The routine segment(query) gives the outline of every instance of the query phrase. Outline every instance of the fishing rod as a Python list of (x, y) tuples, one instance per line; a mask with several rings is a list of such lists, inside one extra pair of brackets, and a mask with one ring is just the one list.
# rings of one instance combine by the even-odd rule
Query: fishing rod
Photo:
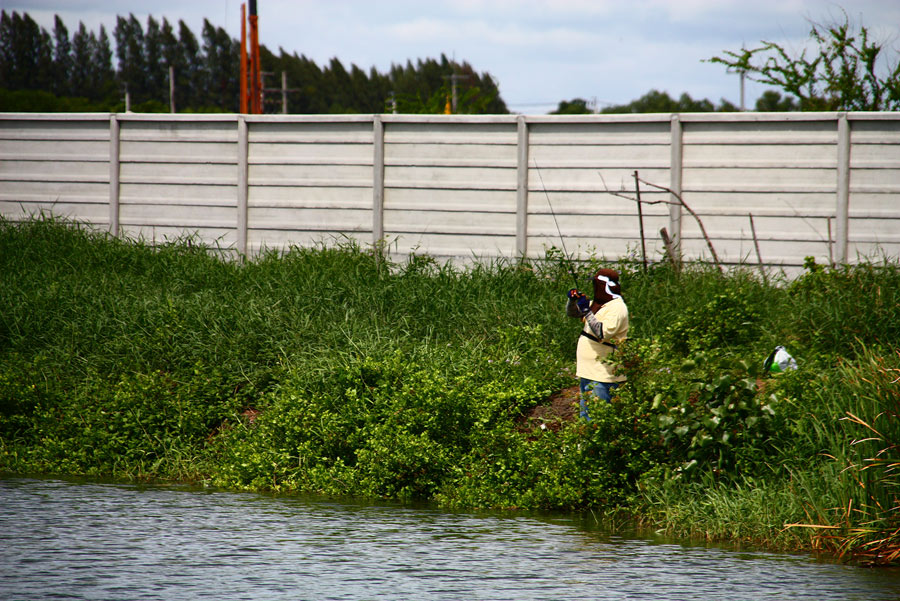
[(569, 266), (569, 272), (574, 281), (576, 290), (578, 287), (578, 282), (576, 274), (573, 267), (573, 263), (568, 254), (558, 221), (554, 211), (542, 177), (542, 174), (538, 165), (536, 159), (532, 159), (541, 183), (542, 191), (544, 192), (548, 205), (559, 235), (564, 256)]

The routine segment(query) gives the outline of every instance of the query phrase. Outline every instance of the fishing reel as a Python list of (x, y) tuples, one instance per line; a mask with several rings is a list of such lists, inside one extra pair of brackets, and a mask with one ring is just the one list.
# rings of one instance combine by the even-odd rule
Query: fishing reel
[(584, 314), (590, 310), (590, 301), (585, 294), (574, 288), (573, 288), (568, 291), (567, 295), (569, 299), (574, 299), (576, 305), (581, 313)]

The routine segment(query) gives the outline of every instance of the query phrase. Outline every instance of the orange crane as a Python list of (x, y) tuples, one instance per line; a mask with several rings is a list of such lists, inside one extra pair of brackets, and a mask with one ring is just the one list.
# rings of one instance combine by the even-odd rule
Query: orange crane
[[(246, 4), (241, 4), (241, 45), (240, 68), (240, 109), (241, 113), (262, 114), (262, 88), (258, 33), (258, 25), (257, 4), (256, 0), (250, 0), (249, 20), (246, 13)], [(248, 20), (250, 28), (250, 49), (248, 58), (247, 41), (247, 26)], [(248, 91), (248, 78), (249, 80), (249, 94)]]

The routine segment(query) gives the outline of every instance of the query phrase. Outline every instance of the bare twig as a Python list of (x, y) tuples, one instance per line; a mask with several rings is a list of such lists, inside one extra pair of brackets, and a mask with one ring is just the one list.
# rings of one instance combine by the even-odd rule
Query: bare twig
[(761, 256), (759, 243), (758, 238), (756, 233), (754, 221), (752, 213), (749, 213), (750, 225), (759, 266), (759, 267), (764, 283), (767, 283), (767, 276), (763, 262)]
[(643, 216), (638, 172), (636, 169), (634, 172), (635, 185), (635, 189), (637, 204), (641, 240), (642, 262), (644, 271), (647, 271), (647, 259)]
[(622, 191), (618, 192), (610, 190), (600, 173), (601, 180), (604, 184), (605, 192), (615, 196), (627, 199), (640, 204), (662, 204), (677, 205), (683, 207), (696, 221), (706, 242), (716, 266), (721, 272), (725, 272), (702, 221), (697, 214), (685, 202), (681, 195), (668, 187), (653, 183), (638, 177), (638, 172), (635, 170), (635, 177), (636, 181), (647, 185), (658, 190), (666, 192), (678, 200), (677, 201), (667, 200), (646, 201), (630, 197)]

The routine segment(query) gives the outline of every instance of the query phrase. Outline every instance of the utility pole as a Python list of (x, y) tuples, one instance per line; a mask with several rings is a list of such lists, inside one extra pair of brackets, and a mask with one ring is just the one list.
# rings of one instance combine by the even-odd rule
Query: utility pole
[(281, 110), (282, 114), (288, 114), (287, 103), (288, 93), (290, 92), (294, 93), (302, 91), (298, 88), (288, 88), (286, 71), (281, 71), (281, 88), (265, 87), (265, 78), (268, 76), (274, 76), (275, 72), (261, 72), (263, 86), (261, 89), (261, 94), (262, 98), (261, 105), (264, 108), (266, 101), (266, 93), (280, 93), (282, 106)]
[(746, 71), (741, 69), (740, 74), (740, 111), (746, 111), (745, 98), (745, 85)]
[(175, 103), (175, 90), (174, 71), (174, 67), (170, 64), (168, 68), (169, 78), (169, 90), (170, 110), (171, 114), (176, 112)]
[(247, 88), (248, 80), (248, 73), (247, 38), (246, 26), (247, 22), (246, 13), (246, 4), (241, 4), (241, 40), (240, 63), (240, 104), (239, 111), (245, 115), (248, 111), (248, 92)]
[(453, 75), (445, 76), (442, 78), (451, 80), (451, 101), (452, 113), (455, 114), (457, 113), (458, 104), (457, 85), (457, 81), (470, 78), (470, 75), (463, 75), (454, 73)]
[(249, 5), (250, 45), (251, 66), (250, 79), (250, 112), (254, 114), (262, 114), (262, 86), (258, 34), (258, 25), (257, 4), (256, 0), (250, 0)]
[[(738, 69), (737, 72), (740, 78), (740, 101), (739, 108), (742, 112), (746, 110), (745, 97), (745, 88), (746, 70), (742, 69)], [(742, 51), (745, 47), (742, 43)], [(728, 71), (732, 71), (729, 68)]]

